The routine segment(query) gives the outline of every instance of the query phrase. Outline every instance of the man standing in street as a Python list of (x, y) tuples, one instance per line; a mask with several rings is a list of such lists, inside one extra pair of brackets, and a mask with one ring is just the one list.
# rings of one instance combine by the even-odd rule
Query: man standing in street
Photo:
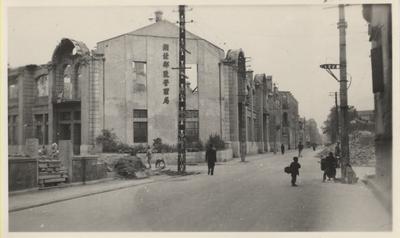
[(281, 150), (282, 156), (285, 152), (285, 147), (283, 143), (281, 145)]
[(290, 165), (290, 169), (292, 180), (291, 178), (291, 182), (292, 186), (296, 187), (297, 186), (296, 183), (297, 176), (299, 175), (299, 170), (301, 167), (301, 166), (298, 162), (298, 157), (293, 157), (293, 161)]
[(152, 153), (151, 148), (152, 147), (148, 146), (146, 153), (148, 165), (149, 165), (149, 169), (151, 169), (151, 165)]
[(208, 175), (213, 175), (214, 171), (215, 164), (216, 160), (216, 149), (213, 144), (210, 144), (206, 152), (206, 161), (208, 165)]
[(298, 145), (298, 150), (299, 154), (298, 152), (298, 157), (302, 157), (302, 151), (304, 147), (301, 141), (300, 141)]

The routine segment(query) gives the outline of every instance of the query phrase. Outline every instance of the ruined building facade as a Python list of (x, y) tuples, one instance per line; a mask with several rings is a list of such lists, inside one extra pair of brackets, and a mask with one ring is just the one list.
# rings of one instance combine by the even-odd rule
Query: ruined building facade
[[(96, 138), (101, 134), (103, 129), (112, 130), (121, 142), (132, 145), (151, 145), (156, 138), (161, 138), (164, 144), (176, 145), (178, 113), (177, 105), (178, 87), (178, 26), (163, 19), (159, 15), (153, 24), (128, 33), (98, 42), (95, 50), (91, 50), (82, 42), (67, 38), (62, 39), (55, 49), (49, 63), (44, 65), (30, 65), (10, 70), (8, 79), (9, 145), (10, 153), (19, 153), (27, 138), (38, 138), (40, 144), (49, 144), (63, 140), (72, 140), (74, 154), (90, 153), (96, 145)], [(245, 54), (242, 49), (224, 52), (221, 48), (187, 31), (186, 36), (186, 49), (191, 53), (186, 55), (187, 78), (186, 89), (186, 139), (190, 142), (206, 142), (209, 136), (213, 134), (220, 135), (232, 150), (235, 157), (271, 151), (282, 143), (288, 143), (294, 150), (296, 142), (296, 128), (298, 116), (298, 103), (290, 92), (281, 92), (273, 86), (272, 77), (246, 70)], [(282, 117), (287, 119), (283, 124)]]

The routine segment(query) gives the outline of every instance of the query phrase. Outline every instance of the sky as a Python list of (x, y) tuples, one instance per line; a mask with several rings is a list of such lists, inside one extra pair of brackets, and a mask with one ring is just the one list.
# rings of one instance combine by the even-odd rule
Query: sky
[[(299, 113), (301, 117), (314, 118), (320, 128), (334, 102), (334, 97), (330, 96), (330, 92), (339, 91), (339, 84), (326, 72), (318, 67), (321, 63), (339, 63), (339, 32), (337, 28), (338, 8), (333, 5), (243, 5), (237, 6), (229, 5), (211, 6), (201, 5), (188, 6), (191, 10), (186, 13), (186, 19), (195, 21), (187, 24), (187, 30), (208, 40), (225, 50), (243, 48), (246, 57), (250, 57), (249, 68), (256, 74), (263, 73), (273, 76), (273, 80), (281, 91), (291, 91), (299, 103)], [(28, 64), (41, 64), (49, 62), (53, 51), (62, 38), (67, 37), (84, 42), (90, 49), (94, 49), (97, 42), (132, 31), (154, 22), (148, 18), (153, 18), (156, 10), (164, 11), (163, 18), (175, 23), (178, 18), (177, 6), (88, 6), (86, 7), (9, 7), (7, 13), (8, 39), (8, 63), (12, 68)], [(362, 15), (362, 5), (346, 6), (347, 36), (347, 64), (350, 84), (348, 103), (355, 106), (357, 110), (373, 110), (373, 104), (370, 55), (371, 44), (368, 40), (368, 26)], [(336, 74), (339, 78), (339, 70)]]

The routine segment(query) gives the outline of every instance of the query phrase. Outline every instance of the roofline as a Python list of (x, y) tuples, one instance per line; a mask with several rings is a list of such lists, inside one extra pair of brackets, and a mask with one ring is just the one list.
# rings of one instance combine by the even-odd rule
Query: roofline
[[(178, 36), (174, 37), (161, 36), (149, 35), (136, 34), (134, 33), (133, 32), (138, 31), (142, 29), (150, 26), (157, 23), (152, 23), (154, 24), (147, 25), (139, 28), (131, 32), (126, 33), (112, 37), (98, 42), (95, 44), (103, 43), (103, 42), (118, 38), (122, 36), (130, 35), (133, 36), (155, 37), (162, 38), (172, 38), (176, 39), (180, 38)], [(186, 37), (186, 39), (198, 40), (202, 40), (223, 51), (224, 52), (225, 52), (224, 49), (223, 49), (215, 44), (207, 40), (202, 37), (198, 36), (195, 34), (191, 32), (186, 30), (186, 31), (195, 36), (199, 38), (191, 38)], [(166, 20), (162, 20), (164, 21), (174, 25), (172, 22)]]

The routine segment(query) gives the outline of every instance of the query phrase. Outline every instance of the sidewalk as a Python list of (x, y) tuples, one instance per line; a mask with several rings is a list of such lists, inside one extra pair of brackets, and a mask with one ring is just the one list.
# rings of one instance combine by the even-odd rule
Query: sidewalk
[[(108, 192), (131, 187), (164, 181), (178, 177), (180, 176), (166, 175), (161, 174), (142, 179), (127, 179), (115, 178), (111, 180), (99, 181), (96, 183), (78, 185), (42, 190), (37, 190), (29, 192), (17, 193), (9, 195), (9, 212), (13, 212), (40, 206), (88, 196), (96, 194)], [(274, 154), (270, 152), (269, 153), (261, 154), (248, 155), (245, 162), (250, 162), (262, 159), (266, 159), (277, 156), (283, 156), (279, 153)], [(191, 165), (187, 165), (187, 172), (207, 173), (207, 163), (200, 163), (202, 164)], [(228, 166), (242, 163), (240, 158), (235, 158), (227, 162), (218, 162), (215, 166)], [(297, 155), (297, 150), (290, 150), (285, 153), (284, 157)], [(174, 165), (170, 165), (165, 169), (169, 169), (175, 171), (176, 169)]]
[[(90, 181), (85, 184), (75, 184), (75, 185), (43, 190), (38, 190), (22, 192), (17, 192), (9, 195), (9, 212), (13, 212), (31, 208), (69, 200), (88, 196), (96, 194), (103, 193), (136, 186), (159, 182), (175, 178), (180, 176), (158, 174), (147, 178), (139, 179), (130, 179), (116, 178), (97, 181)], [(187, 170), (191, 172), (207, 172), (207, 165), (204, 163), (194, 165), (187, 165)], [(236, 157), (233, 160), (221, 163), (217, 163), (217, 166), (233, 163), (240, 161)], [(174, 165), (170, 165), (165, 169), (174, 171), (176, 169)], [(154, 170), (152, 172), (157, 173)]]

